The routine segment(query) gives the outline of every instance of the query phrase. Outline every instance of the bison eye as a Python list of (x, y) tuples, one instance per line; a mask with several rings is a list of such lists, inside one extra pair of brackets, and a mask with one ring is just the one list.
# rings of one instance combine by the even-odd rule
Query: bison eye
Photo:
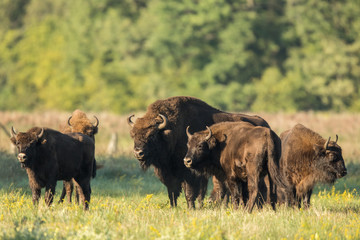
[(330, 160), (335, 162), (336, 160), (337, 162), (337, 156), (334, 154), (330, 154)]
[(205, 145), (203, 144), (201, 144), (196, 147), (200, 150), (201, 150), (205, 149)]

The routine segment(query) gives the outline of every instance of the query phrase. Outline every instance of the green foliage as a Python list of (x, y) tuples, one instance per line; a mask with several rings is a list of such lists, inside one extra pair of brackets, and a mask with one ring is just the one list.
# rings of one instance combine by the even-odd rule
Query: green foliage
[(248, 1), (208, 0), (200, 1), (176, 1), (154, 0), (145, 1), (83, 0), (72, 2), (64, 0), (2, 0), (0, 6), (0, 110), (25, 110), (48, 109), (71, 110), (75, 108), (97, 111), (106, 110), (119, 113), (141, 110), (156, 99), (177, 95), (190, 95), (198, 97), (224, 110), (241, 111), (245, 110), (260, 111), (337, 110), (360, 111), (360, 15), (359, 0), (333, 1), (318, 0)]

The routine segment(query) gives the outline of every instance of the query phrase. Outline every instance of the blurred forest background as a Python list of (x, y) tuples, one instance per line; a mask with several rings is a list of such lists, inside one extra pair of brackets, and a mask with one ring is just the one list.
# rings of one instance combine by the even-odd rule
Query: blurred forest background
[(188, 95), (197, 97), (223, 110), (236, 111), (281, 111), (292, 112), (304, 110), (360, 111), (360, 0), (245, 0), (186, 0), (180, 1), (152, 0), (0, 0), (0, 110), (23, 110), (27, 111), (49, 109), (69, 111), (80, 108), (86, 111), (108, 111), (120, 114), (145, 109), (147, 105), (157, 99), (178, 95)]

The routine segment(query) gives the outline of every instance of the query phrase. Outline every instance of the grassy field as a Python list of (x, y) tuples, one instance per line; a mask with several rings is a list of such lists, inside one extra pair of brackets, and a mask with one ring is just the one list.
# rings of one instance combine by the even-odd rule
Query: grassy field
[[(126, 123), (126, 116), (118, 116), (105, 113), (95, 113), (100, 121), (100, 128), (96, 140), (97, 161), (104, 163), (104, 168), (98, 171), (98, 175), (92, 182), (92, 197), (89, 211), (85, 212), (76, 204), (53, 204), (51, 208), (46, 207), (42, 197), (38, 208), (32, 205), (30, 191), (26, 174), (8, 148), (10, 143), (5, 133), (0, 132), (0, 239), (360, 239), (360, 123), (360, 114), (310, 113), (286, 114), (261, 114), (278, 134), (299, 122), (317, 131), (324, 137), (339, 135), (339, 141), (349, 173), (345, 178), (338, 180), (334, 186), (318, 185), (312, 199), (312, 207), (308, 210), (301, 210), (279, 207), (275, 213), (267, 207), (249, 214), (241, 210), (235, 211), (230, 208), (220, 208), (205, 202), (204, 209), (188, 210), (183, 194), (179, 197), (179, 206), (175, 209), (170, 209), (165, 187), (156, 179), (151, 169), (145, 173), (141, 171), (136, 160), (131, 155), (131, 140), (128, 133), (129, 129)], [(32, 126), (45, 126), (57, 129), (65, 122), (70, 113), (47, 112), (43, 113), (31, 113), (1, 112), (0, 122), (8, 128), (12, 125), (19, 131), (25, 131)], [(106, 149), (110, 136), (115, 130), (120, 138), (118, 144), (119, 152), (114, 156), (106, 156)], [(55, 201), (59, 199), (62, 183), (58, 182)]]

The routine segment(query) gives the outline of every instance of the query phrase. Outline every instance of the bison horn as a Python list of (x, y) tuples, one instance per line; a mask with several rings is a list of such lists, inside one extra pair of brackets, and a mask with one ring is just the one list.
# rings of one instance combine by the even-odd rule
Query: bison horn
[(338, 139), (338, 135), (336, 133), (336, 139), (335, 143), (337, 143)]
[(99, 123), (99, 122), (98, 118), (94, 115), (94, 117), (96, 121), (95, 125), (92, 126), (97, 127), (98, 127)]
[(130, 115), (127, 119), (128, 124), (129, 124), (132, 128), (134, 124), (131, 119), (131, 118), (135, 116), (134, 115), (133, 113), (132, 115)]
[(13, 126), (11, 128), (11, 133), (12, 137), (15, 137), (17, 134)]
[(158, 125), (158, 129), (164, 129), (166, 127), (168, 120), (164, 115), (160, 114), (158, 115), (162, 118), (163, 122)]
[(71, 126), (71, 125), (70, 121), (72, 117), (71, 115), (68, 119), (68, 125)]
[(44, 128), (42, 128), (40, 133), (39, 133), (37, 137), (40, 138), (42, 137), (44, 132)]
[(325, 151), (328, 147), (328, 145), (330, 141), (331, 137), (330, 136), (326, 142), (325, 142), (324, 147)]
[(186, 131), (186, 133), (189, 140), (192, 136), (190, 132), (189, 131), (189, 127), (191, 126), (187, 126)]
[(207, 141), (211, 138), (212, 134), (212, 133), (211, 129), (207, 126), (206, 125), (207, 130), (208, 128), (209, 134), (206, 136), (205, 141)]

